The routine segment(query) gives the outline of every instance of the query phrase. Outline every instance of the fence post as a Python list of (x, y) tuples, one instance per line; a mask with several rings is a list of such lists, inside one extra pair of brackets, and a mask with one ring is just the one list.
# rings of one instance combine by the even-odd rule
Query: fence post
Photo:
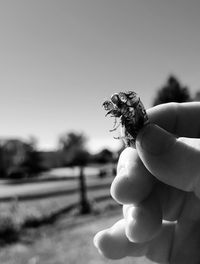
[(80, 189), (80, 213), (83, 214), (89, 214), (91, 211), (91, 206), (88, 200), (87, 195), (87, 188), (85, 180), (84, 169), (84, 167), (82, 166), (80, 166), (80, 173), (79, 177)]

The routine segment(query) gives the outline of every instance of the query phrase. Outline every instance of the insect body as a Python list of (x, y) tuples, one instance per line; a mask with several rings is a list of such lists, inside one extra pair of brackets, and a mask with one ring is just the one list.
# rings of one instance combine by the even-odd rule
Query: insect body
[[(105, 116), (110, 115), (115, 118), (114, 128), (110, 131), (113, 131), (117, 129), (120, 124), (121, 126), (121, 134), (122, 134), (121, 138), (124, 139), (126, 146), (131, 146), (135, 147), (135, 142), (138, 131), (148, 122), (148, 118), (144, 107), (140, 99), (136, 93), (132, 91), (127, 91), (129, 92), (122, 92), (116, 93), (112, 95), (110, 100), (105, 101), (103, 104), (104, 109), (109, 112)], [(116, 120), (117, 118), (121, 118), (120, 119), (119, 125), (115, 125), (117, 124)]]

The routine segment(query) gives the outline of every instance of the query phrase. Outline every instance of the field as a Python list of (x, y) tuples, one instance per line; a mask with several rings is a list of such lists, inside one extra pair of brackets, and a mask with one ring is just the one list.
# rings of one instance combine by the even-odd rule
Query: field
[(52, 225), (47, 225), (33, 230), (29, 230), (27, 234), (22, 235), (22, 240), (16, 243), (2, 247), (0, 254), (0, 263), (5, 264), (76, 264), (80, 263), (87, 264), (104, 264), (108, 263), (125, 264), (147, 264), (151, 263), (144, 258), (136, 259), (129, 259), (112, 261), (100, 256), (93, 244), (93, 236), (100, 230), (111, 225), (118, 219), (120, 218), (121, 213), (121, 209), (110, 207), (113, 209), (97, 215), (92, 215), (79, 217), (75, 216), (62, 216), (57, 222)]
[[(144, 258), (136, 259), (130, 258), (114, 261), (108, 260), (100, 256), (93, 244), (93, 237), (99, 231), (112, 225), (121, 215), (121, 207), (112, 200), (109, 194), (109, 186), (114, 176), (110, 175), (102, 179), (87, 177), (88, 193), (89, 200), (92, 201), (92, 213), (85, 216), (78, 214), (78, 207), (73, 207), (69, 210), (71, 204), (79, 202), (79, 193), (70, 191), (77, 185), (77, 181), (72, 180), (61, 182), (56, 181), (54, 185), (55, 189), (60, 192), (59, 184), (67, 186), (60, 195), (53, 195), (41, 198), (34, 190), (40, 190), (36, 186), (35, 182), (26, 185), (26, 183), (7, 186), (11, 192), (15, 190), (19, 190), (21, 185), (22, 198), (24, 194), (24, 199), (19, 200), (15, 199), (7, 201), (1, 201), (0, 206), (0, 242), (3, 233), (6, 238), (8, 233), (4, 234), (4, 229), (10, 225), (12, 234), (13, 230), (17, 232), (17, 237), (12, 238), (5, 243), (1, 243), (0, 260), (0, 264), (76, 264), (80, 263), (99, 264), (113, 263), (120, 264), (147, 264), (151, 263)], [(38, 183), (40, 188), (42, 183), (46, 187), (47, 193), (50, 189), (50, 182)], [(32, 189), (33, 199), (31, 199), (27, 193), (31, 194)]]

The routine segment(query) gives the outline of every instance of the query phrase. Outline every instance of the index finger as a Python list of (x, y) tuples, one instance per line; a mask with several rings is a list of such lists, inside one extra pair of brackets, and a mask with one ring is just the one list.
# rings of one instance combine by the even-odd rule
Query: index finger
[[(114, 199), (118, 202), (124, 204), (128, 204), (141, 201), (147, 197), (151, 191), (156, 180), (143, 164), (138, 155), (136, 150), (132, 148), (126, 148), (121, 154), (118, 162), (117, 171), (117, 175), (114, 180), (111, 186), (111, 194)], [(194, 102), (190, 103), (169, 103), (156, 106), (147, 110), (150, 122), (154, 123), (158, 125), (168, 131), (179, 136), (195, 137), (199, 137), (200, 133), (200, 119), (198, 118), (200, 113), (200, 102)]]
[(147, 112), (150, 122), (154, 123), (171, 133), (174, 134), (179, 137), (187, 137), (196, 138), (200, 136), (200, 117), (199, 119), (200, 111), (200, 102), (188, 102), (186, 103), (169, 103), (158, 105), (147, 110)]

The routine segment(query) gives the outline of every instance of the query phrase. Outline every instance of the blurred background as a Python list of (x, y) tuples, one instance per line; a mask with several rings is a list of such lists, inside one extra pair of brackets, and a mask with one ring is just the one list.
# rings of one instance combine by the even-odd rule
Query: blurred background
[(110, 198), (109, 187), (116, 173), (117, 160), (124, 147), (122, 142), (113, 138), (119, 136), (119, 132), (109, 133), (114, 121), (106, 117), (101, 104), (115, 92), (133, 90), (139, 94), (146, 108), (168, 102), (179, 102), (200, 101), (199, 53), (200, 39), (199, 31), (200, 23), (199, 13), (200, 9), (200, 2), (193, 0), (162, 1), (158, 0), (141, 1), (135, 0), (39, 0), (1, 0), (0, 5), (0, 119), (1, 124), (0, 138), (0, 263), (18, 264), (63, 264), (88, 263), (92, 264), (117, 263), (153, 263), (144, 258), (140, 258), (110, 261), (99, 255), (93, 244), (93, 237), (99, 231), (110, 226), (121, 217), (121, 207)]

